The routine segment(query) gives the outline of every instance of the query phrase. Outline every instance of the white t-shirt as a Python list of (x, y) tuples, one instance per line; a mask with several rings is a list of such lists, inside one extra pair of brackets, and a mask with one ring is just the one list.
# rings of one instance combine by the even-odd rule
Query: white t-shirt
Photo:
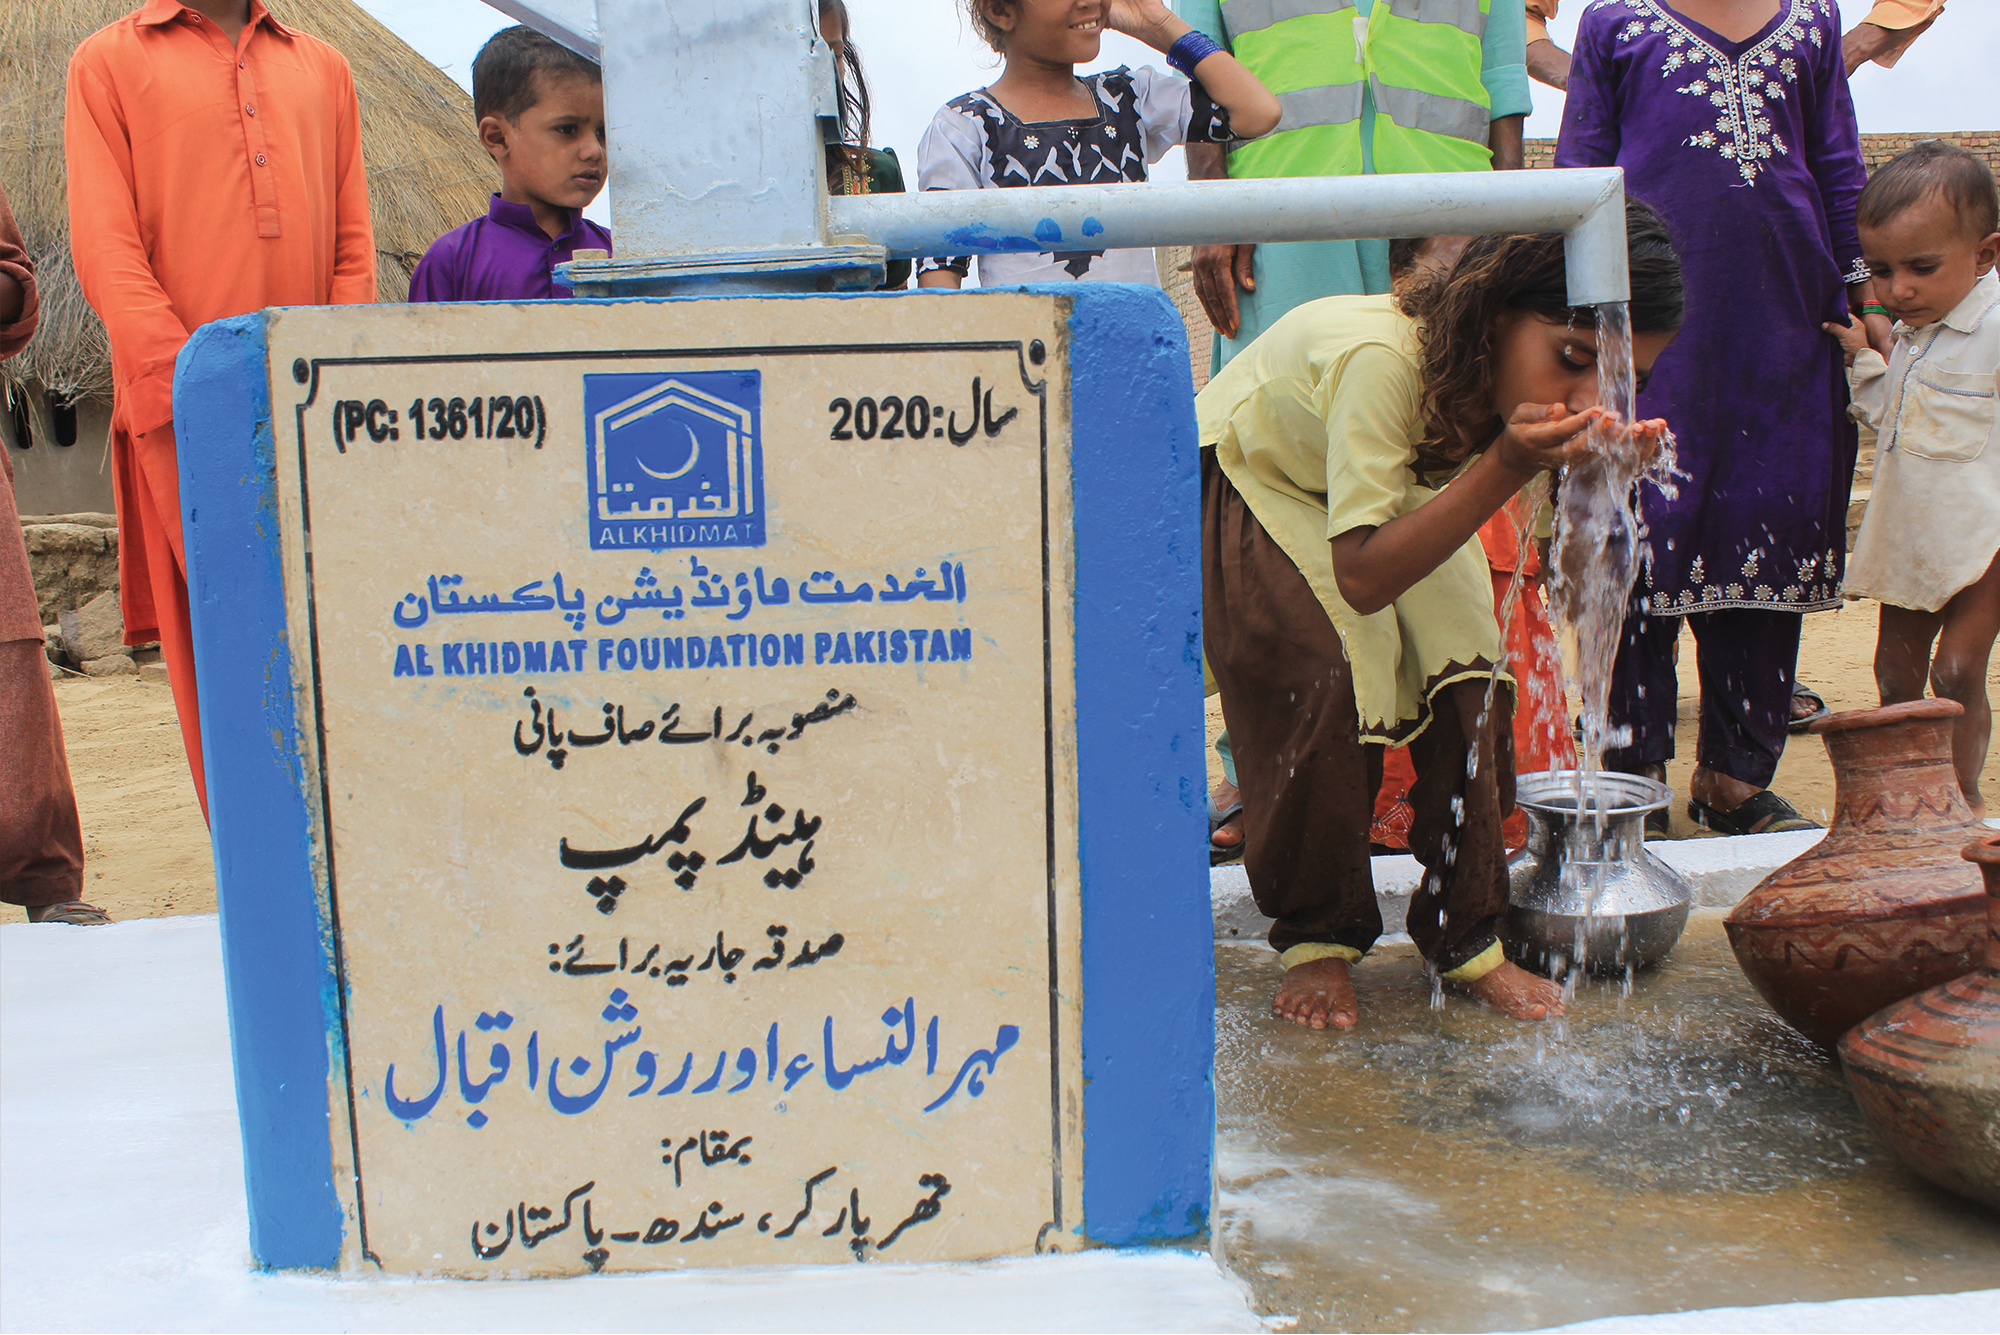
[[(959, 96), (940, 109), (919, 145), (918, 183), (921, 190), (976, 189), (1147, 181), (1147, 168), (1177, 144), (1233, 142), (1227, 114), (1198, 83), (1146, 67), (1121, 68), (1080, 78), (1098, 102), (1099, 115), (1087, 119), (1024, 124), (982, 89)], [(984, 254), (978, 256), (980, 284), (986, 286), (1073, 281), (1158, 284), (1151, 248)], [(917, 273), (949, 268), (967, 277), (972, 256), (920, 258)]]

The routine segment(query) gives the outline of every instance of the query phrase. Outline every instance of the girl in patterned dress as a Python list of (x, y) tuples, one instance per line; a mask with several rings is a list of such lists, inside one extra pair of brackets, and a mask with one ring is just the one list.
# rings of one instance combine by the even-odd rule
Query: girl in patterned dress
[(1623, 166), (1628, 192), (1665, 215), (1685, 267), (1687, 311), (1681, 338), (1662, 356), (1637, 406), (1642, 417), (1665, 417), (1678, 437), (1678, 494), (1644, 493), (1645, 553), (1614, 674), (1610, 723), (1630, 732), (1629, 744), (1605, 752), (1606, 767), (1662, 777), (1673, 752), (1678, 689), (1674, 650), (1683, 623), (1695, 634), (1700, 684), (1700, 730), (1688, 815), (1727, 834), (1816, 827), (1769, 789), (1791, 720), (1802, 614), (1839, 608), (1849, 488), (1857, 448), (1840, 345), (1822, 326), (1861, 311), (1878, 346), (1888, 348), (1889, 321), (1867, 309), (1875, 299), (1853, 220), (1865, 172), (1841, 55), (1839, 16), (1833, 0), (1595, 0), (1580, 21), (1556, 166)]
[[(1274, 130), (1281, 114), (1275, 96), (1232, 56), (1170, 12), (1160, 0), (965, 0), (974, 28), (1005, 60), (1001, 76), (989, 86), (954, 99), (939, 111), (918, 149), (920, 189), (979, 189), (1146, 181), (1148, 166), (1176, 144), (1254, 139)], [(980, 282), (988, 286), (1029, 282), (1110, 281), (1158, 284), (1151, 250), (1078, 249), (1042, 253), (998, 253), (979, 256)], [(1074, 66), (1095, 61), (1105, 26), (1149, 44), (1189, 78), (1124, 67), (1079, 78)], [(958, 287), (971, 272), (972, 256), (927, 258), (918, 263), (920, 287)]]

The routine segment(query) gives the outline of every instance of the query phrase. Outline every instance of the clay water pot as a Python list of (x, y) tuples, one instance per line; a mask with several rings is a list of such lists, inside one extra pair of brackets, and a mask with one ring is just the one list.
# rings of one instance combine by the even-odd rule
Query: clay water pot
[(1835, 811), (1828, 832), (1820, 842), (1761, 881), (1726, 918), (1725, 926), (1738, 963), (1758, 992), (1787, 1023), (1818, 1044), (1831, 1049), (1842, 1033), (1876, 1010), (1974, 969), (1986, 930), (1984, 892), (1975, 868), (1958, 856), (1961, 847), (1984, 833), (1962, 796), (1951, 761), (1950, 730), (1963, 708), (1951, 701), (1926, 700), (1833, 715), (1812, 725), (1826, 745), (1836, 779)]
[(1984, 874), (1987, 913), (1984, 965), (1972, 973), (1899, 1002), (1868, 1018), (1840, 1039), (1839, 1052), (1851, 1089), (1871, 1125), (1906, 1164), (1939, 1185), (2000, 1210), (2000, 837), (1989, 837), (1963, 850), (1963, 856)]

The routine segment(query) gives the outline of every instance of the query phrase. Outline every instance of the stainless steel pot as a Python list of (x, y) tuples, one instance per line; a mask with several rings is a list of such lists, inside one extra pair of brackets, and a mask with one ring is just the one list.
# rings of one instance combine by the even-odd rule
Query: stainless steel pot
[(1577, 772), (1565, 770), (1518, 776), (1515, 803), (1528, 814), (1527, 846), (1510, 863), (1510, 909), (1504, 943), (1509, 956), (1526, 966), (1559, 978), (1577, 963), (1596, 974), (1615, 974), (1657, 961), (1671, 949), (1684, 929), (1692, 898), (1691, 886), (1644, 846), (1644, 817), (1671, 802), (1672, 792), (1664, 784), (1639, 776), (1600, 772), (1579, 804)]

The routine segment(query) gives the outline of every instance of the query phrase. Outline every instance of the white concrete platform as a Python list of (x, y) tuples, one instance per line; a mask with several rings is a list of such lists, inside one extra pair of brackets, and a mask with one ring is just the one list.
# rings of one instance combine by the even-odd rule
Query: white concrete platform
[[(251, 1267), (223, 1000), (218, 922), (213, 916), (144, 920), (95, 929), (0, 925), (0, 1330), (589, 1331), (1252, 1331), (1285, 1326), (1258, 1318), (1243, 1287), (1204, 1255), (1099, 1252), (974, 1266), (810, 1268), (481, 1283), (260, 1274)], [(1563, 1329), (1601, 1331), (2000, 1331), (2000, 1290), (1618, 1318)]]
[[(1823, 830), (1650, 842), (1647, 849), (1687, 878), (1695, 887), (1697, 905), (1725, 908), (1737, 902), (1765, 875), (1807, 850), (1825, 836)], [(1211, 869), (1211, 893), (1218, 939), (1262, 939), (1271, 921), (1258, 913), (1251, 899), (1245, 870), (1239, 862)], [(1386, 931), (1392, 938), (1401, 934), (1409, 898), (1421, 880), (1421, 867), (1409, 854), (1372, 858), (1374, 881)]]
[(1205, 1255), (1103, 1251), (978, 1265), (819, 1267), (489, 1282), (352, 1279), (258, 1273), (252, 1269), (215, 916), (143, 920), (90, 929), (12, 924), (0, 928), (0, 1331), (1254, 1331), (1264, 1329), (1243, 1288)]

